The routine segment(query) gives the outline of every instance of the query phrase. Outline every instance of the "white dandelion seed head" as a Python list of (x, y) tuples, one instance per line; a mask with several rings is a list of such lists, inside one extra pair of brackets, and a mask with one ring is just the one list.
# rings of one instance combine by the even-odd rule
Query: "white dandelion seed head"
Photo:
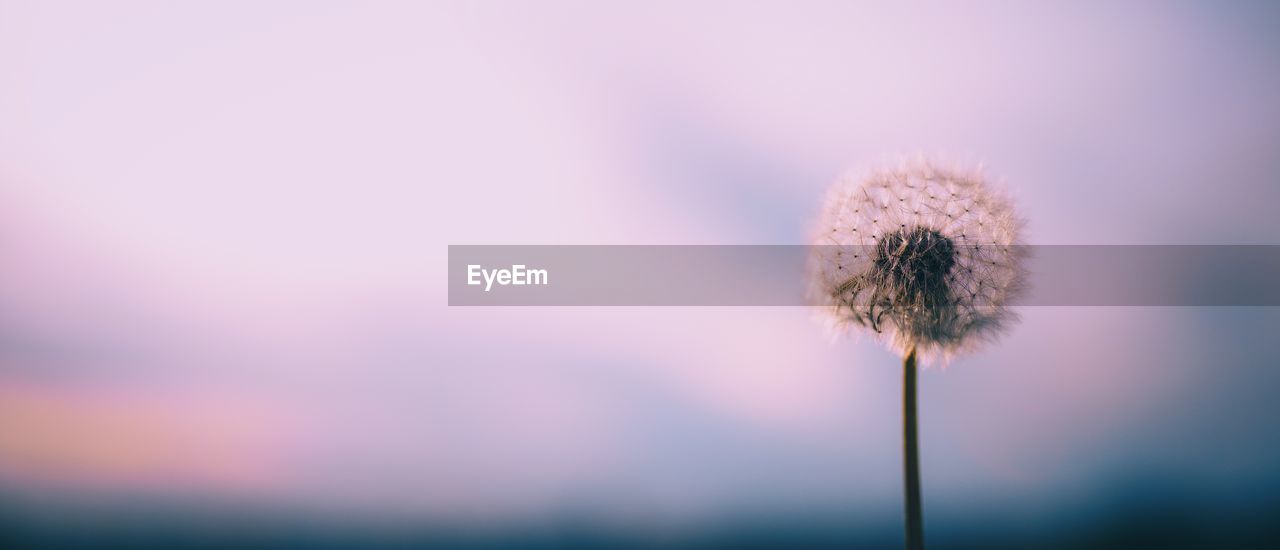
[(906, 161), (896, 168), (877, 170), (863, 177), (842, 177), (829, 191), (819, 223), (815, 230), (809, 262), (809, 297), (831, 327), (841, 331), (851, 327), (869, 329), (880, 341), (904, 356), (914, 348), (922, 360), (949, 359), (991, 341), (1018, 319), (1008, 304), (1025, 289), (1025, 249), (1018, 238), (1022, 224), (1009, 199), (987, 182), (980, 168), (966, 170), (944, 167), (924, 159)]

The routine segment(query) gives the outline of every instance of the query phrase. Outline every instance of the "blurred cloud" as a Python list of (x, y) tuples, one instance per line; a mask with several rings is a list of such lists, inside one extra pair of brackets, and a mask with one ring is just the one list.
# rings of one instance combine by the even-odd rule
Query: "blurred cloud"
[[(842, 514), (877, 529), (897, 512), (897, 361), (868, 342), (830, 344), (799, 309), (464, 309), (445, 306), (446, 244), (801, 243), (823, 188), (841, 171), (920, 151), (985, 161), (1019, 197), (1035, 244), (1275, 243), (1280, 118), (1275, 9), (1266, 5), (968, 3), (945, 6), (803, 3), (618, 6), (419, 3), (67, 3), (0, 5), (0, 274), (0, 483), (29, 490), (102, 487), (127, 495), (157, 484), (196, 502), (239, 488), (282, 509), (337, 510), (357, 516), (502, 524), (578, 515), (645, 526), (709, 523), (754, 512), (800, 519)], [(922, 377), (927, 501), (941, 531), (1012, 514), (1053, 526), (1120, 498), (1110, 486), (1133, 471), (1163, 472), (1197, 493), (1252, 494), (1277, 482), (1267, 392), (1276, 389), (1270, 310), (1032, 309), (1002, 347)]]

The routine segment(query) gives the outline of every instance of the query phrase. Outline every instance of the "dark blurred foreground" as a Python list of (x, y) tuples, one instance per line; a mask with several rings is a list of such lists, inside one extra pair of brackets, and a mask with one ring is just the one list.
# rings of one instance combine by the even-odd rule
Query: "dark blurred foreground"
[[(570, 520), (537, 526), (485, 529), (458, 528), (445, 525), (354, 525), (345, 522), (285, 517), (247, 508), (200, 509), (168, 507), (165, 511), (113, 511), (90, 520), (78, 520), (76, 515), (42, 513), (7, 504), (0, 522), (0, 545), (5, 548), (92, 548), (115, 547), (219, 548), (235, 547), (278, 548), (664, 548), (893, 548), (901, 546), (899, 527), (894, 521), (841, 525), (836, 518), (783, 521), (763, 518), (741, 520), (732, 525), (651, 533), (627, 529), (596, 528), (585, 522)], [(1124, 502), (1096, 516), (1065, 521), (1051, 528), (1020, 525), (1000, 526), (998, 517), (982, 525), (961, 525), (944, 521), (926, 522), (928, 548), (1280, 548), (1280, 497), (1209, 510), (1181, 498), (1144, 497)]]

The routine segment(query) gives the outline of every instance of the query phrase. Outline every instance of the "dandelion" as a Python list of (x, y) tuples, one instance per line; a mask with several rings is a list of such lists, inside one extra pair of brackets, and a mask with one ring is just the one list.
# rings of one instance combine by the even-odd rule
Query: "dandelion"
[(916, 423), (916, 359), (949, 359), (993, 340), (1018, 317), (1007, 305), (1025, 287), (1024, 252), (1018, 239), (1021, 224), (1009, 199), (989, 186), (980, 170), (963, 171), (939, 166), (924, 159), (904, 163), (896, 169), (875, 171), (863, 179), (843, 178), (829, 192), (810, 258), (810, 297), (835, 328), (863, 327), (904, 358), (904, 467), (908, 548), (922, 546)]

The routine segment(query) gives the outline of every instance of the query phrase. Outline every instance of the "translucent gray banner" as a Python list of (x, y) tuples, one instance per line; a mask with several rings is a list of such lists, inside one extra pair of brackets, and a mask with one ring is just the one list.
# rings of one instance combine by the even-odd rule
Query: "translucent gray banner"
[[(449, 250), (449, 305), (457, 306), (807, 306), (808, 268), (816, 247), (795, 245), (450, 245)], [(1280, 306), (1280, 245), (1045, 245), (1024, 247), (1028, 289), (1007, 304), (1023, 306)]]

